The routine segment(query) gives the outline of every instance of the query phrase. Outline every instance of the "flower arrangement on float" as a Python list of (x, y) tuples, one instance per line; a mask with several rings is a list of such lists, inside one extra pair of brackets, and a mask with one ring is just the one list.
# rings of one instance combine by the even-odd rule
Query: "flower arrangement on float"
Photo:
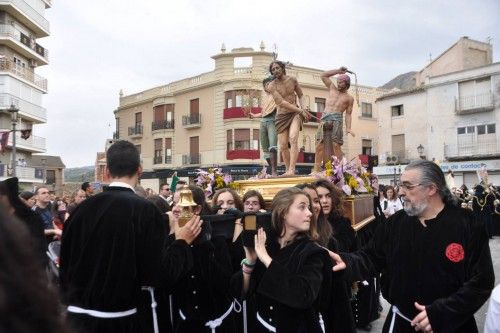
[(232, 179), (231, 175), (222, 171), (222, 168), (216, 167), (212, 167), (207, 170), (197, 169), (196, 185), (201, 187), (204, 190), (206, 197), (210, 198), (218, 190), (224, 188), (229, 188), (236, 189), (237, 187), (236, 183)]
[(325, 165), (325, 170), (315, 174), (316, 177), (321, 178), (326, 178), (343, 191), (348, 196), (365, 193), (372, 193), (373, 191), (370, 180), (372, 175), (363, 167), (361, 165), (358, 160), (354, 161), (348, 161), (344, 156), (341, 160), (334, 156), (332, 157)]

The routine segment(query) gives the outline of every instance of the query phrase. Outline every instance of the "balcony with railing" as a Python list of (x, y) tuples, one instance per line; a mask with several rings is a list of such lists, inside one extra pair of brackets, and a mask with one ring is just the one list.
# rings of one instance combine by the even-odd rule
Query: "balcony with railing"
[(5, 58), (0, 58), (0, 72), (7, 72), (12, 74), (34, 85), (38, 88), (47, 93), (47, 79), (43, 78), (43, 77), (36, 74), (30, 69), (17, 64), (10, 60)]
[(193, 115), (187, 115), (182, 117), (182, 124), (184, 128), (197, 128), (201, 127), (201, 114), (197, 114)]
[[(43, 183), (43, 176), (44, 172), (43, 168), (37, 168), (29, 166), (16, 166), (16, 175), (21, 183)], [(13, 176), (12, 168), (8, 165), (4, 164), (0, 164), (0, 181)]]
[(201, 154), (193, 154), (189, 155), (182, 155), (182, 164), (185, 165), (201, 164)]
[[(42, 153), (46, 152), (46, 138), (32, 135), (27, 139), (23, 139), (19, 130), (16, 130), (16, 149), (19, 150), (27, 151), (35, 153)], [(9, 138), (7, 144), (8, 147), (12, 148), (12, 135), (9, 135)]]
[(40, 106), (24, 100), (20, 99), (13, 95), (6, 93), (0, 93), (0, 110), (7, 109), (13, 104), (19, 109), (19, 114), (22, 118), (27, 119), (35, 123), (45, 123), (47, 120), (47, 110)]
[[(18, 19), (18, 20), (36, 33), (38, 37), (44, 37), (50, 35), (50, 25), (48, 20), (39, 12), (29, 5), (27, 1), (23, 0), (0, 0), (0, 10), (3, 10), (9, 13)], [(42, 0), (46, 2), (50, 0)]]
[[(244, 118), (248, 118), (248, 111), (243, 107), (232, 107), (228, 108), (223, 109), (223, 118), (224, 120), (233, 119)], [(259, 107), (253, 107), (249, 110), (252, 114), (256, 114), (262, 112), (262, 109)]]
[(486, 92), (488, 93), (466, 96), (461, 96), (455, 99), (455, 110), (456, 114), (470, 114), (475, 113), (492, 111), (494, 108), (494, 95), (490, 92)]
[(157, 156), (153, 157), (153, 164), (162, 164), (163, 162), (163, 156)]
[(496, 157), (500, 156), (500, 141), (496, 140), (491, 140), (483, 142), (473, 142), (465, 144), (449, 144), (444, 146), (444, 157), (448, 160), (459, 160), (473, 158), (477, 158)]
[(172, 156), (170, 155), (166, 155), (165, 158), (165, 162), (163, 163), (168, 164), (172, 164)]
[(260, 150), (258, 149), (254, 150), (250, 149), (238, 149), (234, 150), (228, 150), (226, 153), (226, 159), (228, 160), (241, 159), (250, 159), (252, 160), (261, 158), (260, 157)]
[(137, 125), (128, 127), (128, 135), (132, 137), (141, 137), (143, 134), (143, 126), (140, 124), (135, 124)]
[(4, 40), (5, 44), (22, 55), (29, 59), (33, 58), (37, 60), (39, 64), (48, 64), (48, 50), (35, 42), (35, 39), (31, 38), (15, 28), (14, 26), (5, 24), (0, 24), (0, 39)]
[(160, 130), (165, 129), (174, 129), (174, 124), (175, 126), (174, 120), (164, 120), (160, 121), (156, 121), (152, 122), (152, 131)]

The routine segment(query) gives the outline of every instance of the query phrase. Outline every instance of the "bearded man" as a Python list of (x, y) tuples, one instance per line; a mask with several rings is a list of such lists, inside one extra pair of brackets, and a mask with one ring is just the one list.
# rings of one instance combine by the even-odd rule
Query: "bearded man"
[(401, 176), (400, 193), (404, 202), (404, 208), (393, 215), (386, 222), (379, 225), (372, 240), (367, 247), (352, 253), (330, 254), (337, 264), (333, 270), (338, 270), (347, 267), (351, 280), (364, 280), (363, 276), (381, 272), (381, 285), (383, 297), (392, 305), (384, 325), (383, 332), (478, 332), (474, 315), (487, 300), (493, 288), (495, 279), (487, 235), (484, 225), (468, 210), (458, 207), (452, 194), (446, 185), (445, 177), (439, 166), (431, 161), (418, 160), (409, 164)]

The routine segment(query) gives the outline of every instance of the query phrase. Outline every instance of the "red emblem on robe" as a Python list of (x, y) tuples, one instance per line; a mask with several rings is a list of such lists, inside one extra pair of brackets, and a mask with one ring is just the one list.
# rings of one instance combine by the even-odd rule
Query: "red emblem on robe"
[(447, 246), (446, 251), (446, 257), (451, 261), (457, 263), (463, 260), (464, 258), (464, 250), (461, 244), (455, 243), (451, 243)]

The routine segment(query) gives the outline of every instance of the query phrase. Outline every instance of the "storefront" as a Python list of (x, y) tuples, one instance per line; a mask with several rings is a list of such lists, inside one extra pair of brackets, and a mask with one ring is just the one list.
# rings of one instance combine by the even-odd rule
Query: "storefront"
[[(488, 170), (489, 182), (500, 186), (500, 159), (495, 159), (493, 160), (460, 161), (458, 162), (441, 162), (439, 164), (443, 172), (453, 171), (455, 184), (458, 188), (463, 184), (470, 188), (480, 181), (478, 176), (477, 171), (484, 167)], [(374, 167), (374, 173), (378, 175), (380, 184), (391, 185), (398, 184), (401, 174), (407, 165), (386, 165)]]

